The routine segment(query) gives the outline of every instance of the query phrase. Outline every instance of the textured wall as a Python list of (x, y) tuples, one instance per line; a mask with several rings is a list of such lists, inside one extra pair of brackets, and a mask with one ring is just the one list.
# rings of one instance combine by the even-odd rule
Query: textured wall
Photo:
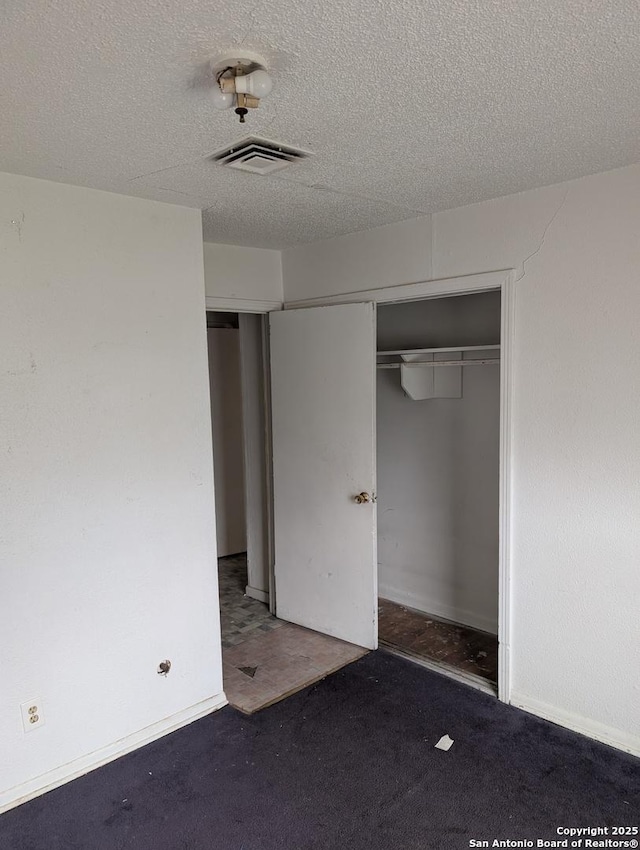
[[(278, 250), (244, 247), (204, 242), (204, 260), (206, 295), (210, 297), (236, 298), (239, 302), (248, 300), (269, 301), (280, 304), (283, 300), (281, 255)], [(237, 308), (242, 307), (240, 302)]]
[[(444, 277), (513, 267), (517, 269), (515, 362), (512, 647), (514, 698), (520, 705), (639, 753), (638, 705), (640, 694), (640, 627), (636, 609), (640, 590), (640, 487), (640, 456), (637, 352), (640, 341), (637, 318), (640, 313), (640, 165), (433, 215), (433, 277)], [(296, 249), (298, 275), (292, 276), (285, 251), (285, 292), (287, 301), (308, 295), (301, 249)], [(310, 246), (308, 257), (314, 259), (313, 281), (321, 277), (320, 263), (331, 269), (329, 241), (324, 261), (320, 245)], [(371, 282), (365, 277), (344, 282), (344, 291), (366, 288)], [(406, 261), (400, 249), (396, 256), (399, 269)]]
[[(3, 674), (0, 707), (0, 805), (52, 779), (51, 770), (95, 761), (159, 724), (164, 728), (222, 690), (213, 511), (213, 491), (200, 215), (197, 211), (21, 177), (0, 174), (0, 363), (0, 454), (2, 458), (0, 642)], [(46, 724), (28, 734), (23, 733), (19, 705), (34, 698), (42, 700)], [(174, 664), (167, 678), (157, 675), (157, 664), (167, 657)]]
[(640, 592), (640, 487), (638, 360), (640, 300), (640, 167), (636, 166), (517, 196), (448, 212), (435, 217), (435, 271), (439, 277), (508, 266), (518, 267), (514, 417), (513, 688), (519, 702), (640, 752), (638, 709), (640, 694), (640, 626), (636, 608)]
[(288, 249), (282, 252), (282, 271), (287, 301), (355, 291), (362, 289), (426, 280), (431, 277), (430, 216), (426, 216), (401, 223), (391, 224), (349, 235)]

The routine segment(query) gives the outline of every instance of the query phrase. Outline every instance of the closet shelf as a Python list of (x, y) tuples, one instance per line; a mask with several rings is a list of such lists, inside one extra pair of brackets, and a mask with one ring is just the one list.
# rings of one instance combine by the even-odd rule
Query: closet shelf
[(396, 363), (381, 363), (377, 364), (377, 369), (398, 369), (402, 367), (412, 368), (423, 367), (431, 368), (448, 367), (474, 366), (493, 365), (501, 363), (500, 358), (491, 358), (489, 359), (455, 360), (447, 361), (420, 361)]
[[(501, 345), (487, 345), (429, 348), (420, 348), (377, 351), (377, 357), (379, 361), (377, 365), (377, 369), (396, 369), (402, 367), (421, 367), (434, 368), (443, 366), (448, 367), (493, 365), (501, 363), (498, 357), (464, 359), (465, 352), (499, 352)], [(460, 354), (458, 359), (442, 357), (447, 354)], [(388, 362), (384, 359), (380, 363), (380, 358), (388, 359), (392, 357), (401, 359)], [(443, 359), (435, 359), (439, 354)], [(420, 358), (424, 356), (424, 360)]]
[(381, 350), (377, 351), (377, 356), (406, 355), (448, 353), (474, 351), (493, 350), (500, 350), (500, 345), (493, 344), (491, 345), (484, 345), (470, 346), (419, 348), (396, 350)]
[[(499, 353), (500, 345), (487, 345), (439, 347), (389, 350), (377, 352), (377, 369), (396, 369), (400, 371), (400, 380), (402, 388), (406, 395), (413, 400), (423, 400), (437, 398), (462, 398), (462, 367), (475, 366), (496, 365), (500, 363)], [(473, 356), (466, 358), (465, 353), (486, 353), (490, 356)]]

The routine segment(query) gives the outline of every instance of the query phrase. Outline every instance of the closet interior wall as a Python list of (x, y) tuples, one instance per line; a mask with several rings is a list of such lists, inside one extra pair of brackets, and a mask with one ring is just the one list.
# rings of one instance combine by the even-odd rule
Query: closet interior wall
[(218, 558), (246, 551), (247, 545), (246, 535), (243, 409), (240, 351), (240, 335), (236, 314), (209, 312), (207, 316), (207, 329), (214, 466), (214, 481), (217, 547)]
[[(399, 369), (377, 370), (377, 476), (379, 591), (380, 597), (462, 624), (497, 633), (498, 589), (500, 365), (462, 367), (462, 398), (434, 398), (414, 402), (401, 389)], [(489, 292), (378, 307), (377, 351), (419, 348), (500, 344), (500, 292)]]

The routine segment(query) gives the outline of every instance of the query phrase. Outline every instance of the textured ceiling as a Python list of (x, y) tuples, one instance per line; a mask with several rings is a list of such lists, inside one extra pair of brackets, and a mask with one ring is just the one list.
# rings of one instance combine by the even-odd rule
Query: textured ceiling
[[(0, 10), (0, 170), (8, 171), (202, 208), (206, 240), (276, 247), (316, 240), (640, 161), (640, 4), (635, 0), (329, 0), (252, 0), (220, 3), (203, 0), (36, 0), (3, 4)], [(276, 84), (272, 96), (240, 126), (233, 111), (217, 112), (209, 104), (208, 58), (239, 44), (266, 56)], [(315, 157), (270, 177), (232, 172), (207, 162), (207, 154), (250, 133), (312, 150)]]

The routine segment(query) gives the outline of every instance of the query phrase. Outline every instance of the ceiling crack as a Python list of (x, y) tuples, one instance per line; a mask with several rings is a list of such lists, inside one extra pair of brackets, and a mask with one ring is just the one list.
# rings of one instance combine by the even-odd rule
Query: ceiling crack
[(271, 179), (279, 180), (288, 183), (294, 183), (305, 188), (315, 190), (336, 194), (344, 197), (373, 202), (396, 209), (403, 210), (420, 215), (425, 215), (429, 214), (427, 211), (418, 209), (401, 204), (397, 204), (382, 198), (338, 189), (333, 187), (320, 184), (308, 183), (284, 177), (273, 176)]
[(172, 188), (160, 186), (156, 186), (155, 189), (162, 191), (170, 192), (179, 195), (196, 200), (201, 202), (201, 198), (191, 193), (186, 192)]
[(124, 182), (130, 183), (143, 178), (166, 172), (200, 161), (208, 155), (207, 153), (199, 155), (197, 158), (192, 158), (186, 161), (181, 162), (177, 164), (141, 174), (128, 179)]
[(264, 128), (261, 129), (261, 133), (267, 133), (270, 128), (277, 118), (278, 116), (278, 107), (277, 103), (274, 107), (274, 113), (271, 119)]
[(259, 2), (249, 11), (248, 15), (251, 21), (250, 25), (245, 33), (241, 39), (238, 45), (239, 46), (243, 45), (253, 30), (256, 24), (256, 20), (255, 15), (260, 8), (263, 4), (263, 0), (259, 0)]
[(558, 207), (551, 217), (544, 229), (538, 247), (524, 259), (521, 265), (521, 272), (516, 279), (516, 282), (522, 280), (526, 273), (525, 267), (528, 261), (540, 252), (544, 244), (547, 233), (556, 218), (564, 206), (566, 202), (569, 193), (569, 189), (568, 187)]

